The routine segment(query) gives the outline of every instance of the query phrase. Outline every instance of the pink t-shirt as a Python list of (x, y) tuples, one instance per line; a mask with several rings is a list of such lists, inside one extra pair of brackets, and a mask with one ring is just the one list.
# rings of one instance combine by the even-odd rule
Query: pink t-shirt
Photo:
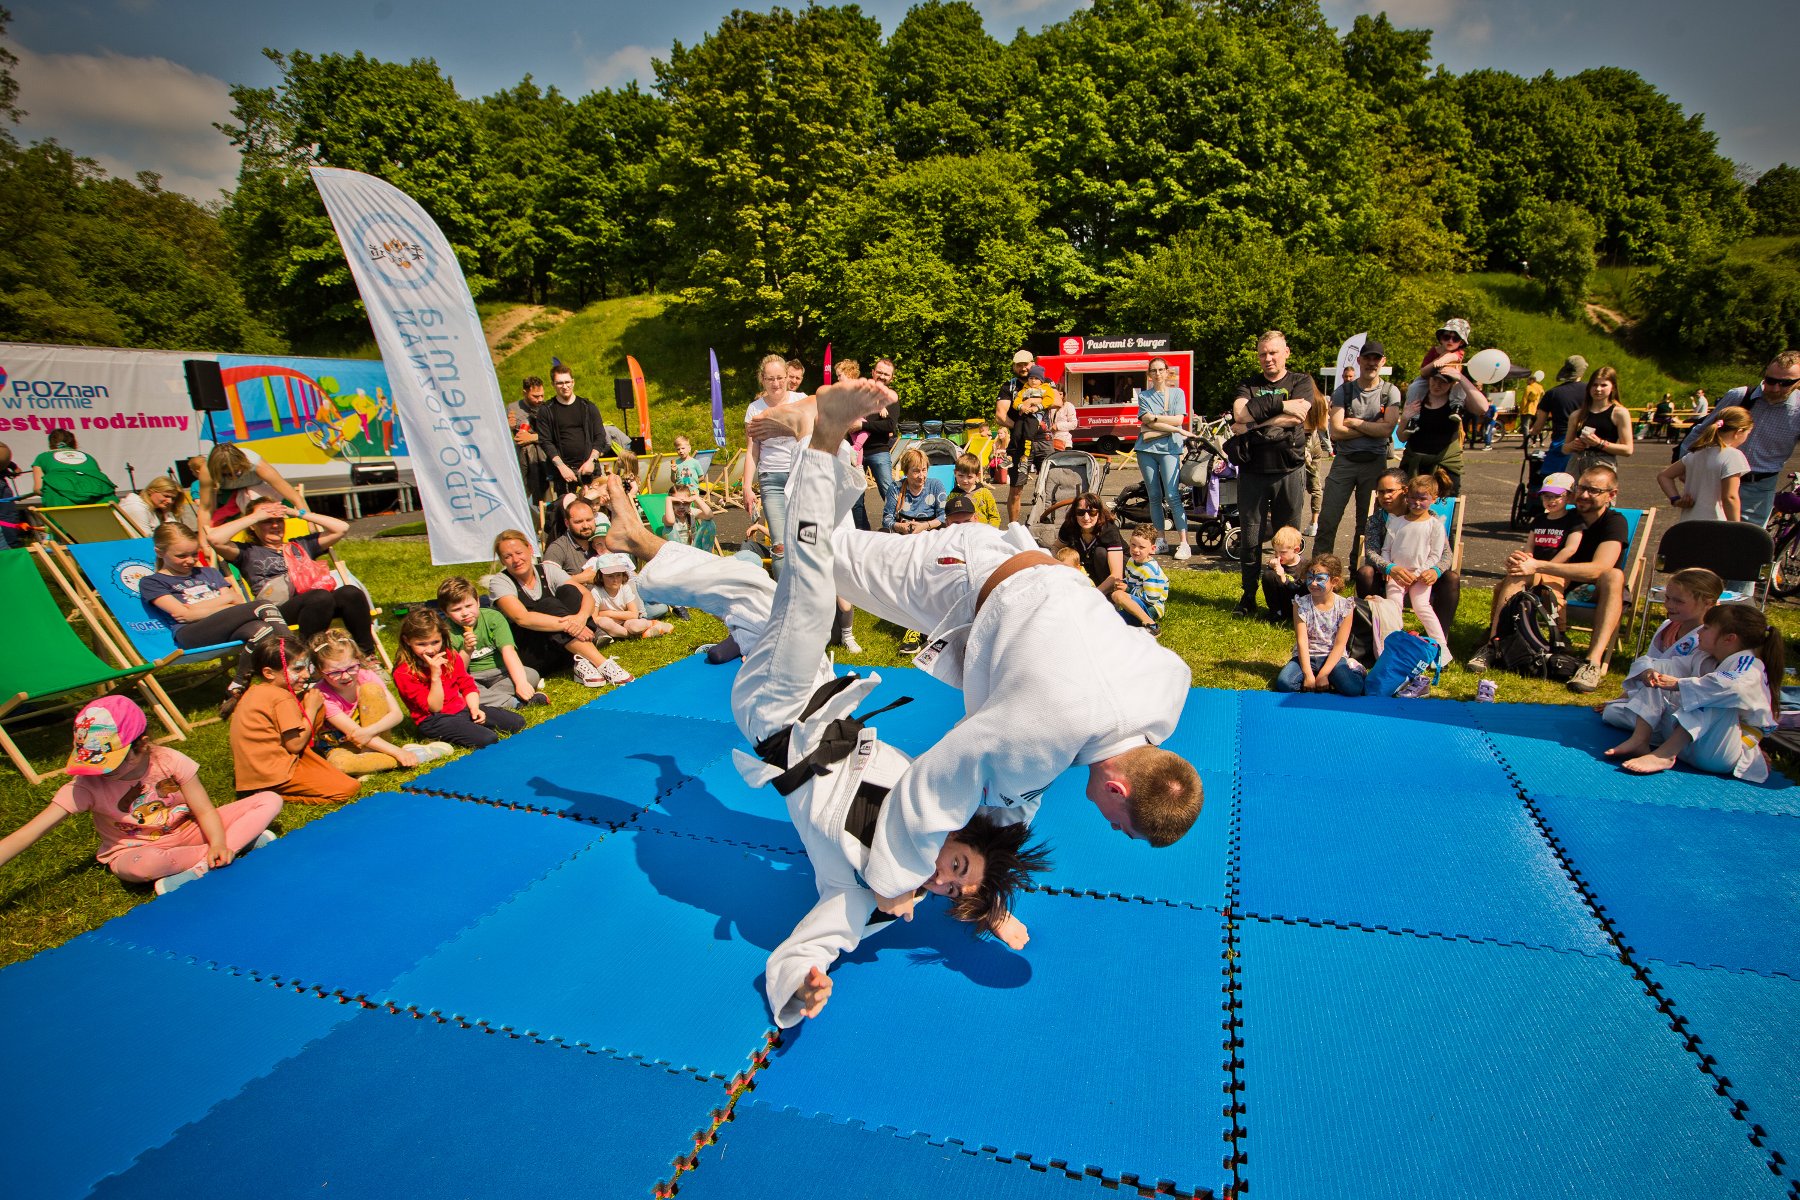
[(385, 683), (381, 675), (369, 668), (361, 668), (355, 678), (357, 692), (355, 696), (346, 698), (328, 683), (321, 685), (319, 691), (327, 707), (360, 723), (359, 708), (364, 698), (364, 689), (371, 686), (385, 690)]
[(193, 819), (183, 797), (183, 785), (196, 777), (198, 768), (193, 759), (161, 745), (153, 745), (145, 774), (136, 780), (120, 780), (107, 775), (75, 777), (56, 792), (51, 802), (73, 814), (88, 811), (101, 842), (96, 858), (103, 864), (133, 846), (151, 844)]

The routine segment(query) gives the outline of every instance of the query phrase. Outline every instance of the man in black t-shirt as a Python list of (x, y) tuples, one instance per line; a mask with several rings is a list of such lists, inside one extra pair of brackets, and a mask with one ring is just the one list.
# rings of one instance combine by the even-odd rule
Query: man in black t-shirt
[(577, 490), (581, 479), (594, 473), (600, 458), (609, 452), (609, 444), (601, 414), (593, 402), (576, 394), (573, 376), (568, 367), (558, 364), (552, 371), (551, 378), (555, 396), (553, 401), (540, 407), (535, 418), (535, 429), (549, 458), (549, 464), (558, 492), (567, 493)]
[(1568, 457), (1561, 449), (1570, 418), (1585, 402), (1587, 391), (1583, 378), (1587, 372), (1587, 362), (1582, 355), (1570, 355), (1558, 373), (1558, 385), (1544, 394), (1524, 439), (1528, 449), (1535, 437), (1548, 426), (1550, 433), (1550, 444), (1544, 467), (1545, 472), (1561, 472), (1567, 467)]
[[(1250, 432), (1253, 462), (1239, 473), (1238, 501), (1242, 532), (1239, 551), (1242, 595), (1234, 615), (1247, 616), (1256, 613), (1262, 546), (1281, 526), (1304, 526), (1300, 518), (1306, 498), (1304, 448), (1306, 433), (1303, 423), (1316, 397), (1313, 380), (1306, 373), (1287, 370), (1289, 347), (1281, 331), (1270, 331), (1258, 338), (1257, 354), (1261, 371), (1238, 385), (1233, 402), (1233, 433)], [(1272, 506), (1272, 519), (1264, 520), (1264, 506)]]
[(1591, 693), (1605, 677), (1608, 653), (1622, 615), (1625, 582), (1623, 566), (1630, 539), (1626, 520), (1611, 507), (1617, 492), (1617, 474), (1611, 467), (1595, 466), (1584, 472), (1573, 489), (1573, 512), (1567, 520), (1567, 538), (1552, 558), (1539, 558), (1532, 547), (1514, 553), (1506, 562), (1507, 575), (1496, 589), (1487, 640), (1466, 665), (1473, 673), (1486, 670), (1498, 630), (1500, 613), (1509, 599), (1527, 586), (1547, 586), (1561, 595), (1573, 588), (1589, 584), (1594, 586), (1595, 623), (1586, 660), (1569, 681), (1571, 691)]

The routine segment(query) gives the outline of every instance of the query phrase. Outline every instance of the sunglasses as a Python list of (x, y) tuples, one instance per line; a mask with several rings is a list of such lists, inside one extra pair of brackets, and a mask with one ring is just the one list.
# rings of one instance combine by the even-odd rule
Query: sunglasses
[(1073, 510), (1074, 515), (1078, 517), (1085, 516), (1099, 516), (1098, 510), (1093, 508), (1077, 508)]
[(1783, 389), (1791, 387), (1800, 382), (1800, 377), (1775, 377), (1765, 376), (1761, 382), (1765, 389)]
[(1596, 494), (1594, 495), (1607, 494), (1615, 489), (1604, 487), (1597, 487), (1586, 485), (1577, 485), (1572, 491), (1583, 494)]

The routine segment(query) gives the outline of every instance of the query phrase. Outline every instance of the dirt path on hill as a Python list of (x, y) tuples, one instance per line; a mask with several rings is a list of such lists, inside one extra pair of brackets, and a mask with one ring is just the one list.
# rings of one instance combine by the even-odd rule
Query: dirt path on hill
[[(527, 346), (549, 329), (527, 330), (515, 341), (501, 349), (502, 345), (523, 327), (544, 315), (547, 310), (543, 305), (523, 305), (502, 315), (484, 327), (488, 347), (495, 360), (513, 354)], [(550, 316), (552, 329), (570, 314), (560, 310)]]

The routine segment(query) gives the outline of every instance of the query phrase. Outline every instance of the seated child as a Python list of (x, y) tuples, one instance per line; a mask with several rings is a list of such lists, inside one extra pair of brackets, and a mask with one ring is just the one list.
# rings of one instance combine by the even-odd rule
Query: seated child
[(327, 762), (312, 746), (324, 719), (324, 699), (318, 694), (310, 651), (285, 628), (279, 633), (261, 637), (251, 646), (251, 681), (231, 714), (229, 739), (239, 797), (266, 790), (278, 793), (285, 802), (304, 804), (342, 803), (355, 797), (360, 786), (357, 780)]
[(586, 566), (594, 572), (595, 582), (591, 589), (595, 602), (592, 622), (598, 630), (614, 638), (654, 638), (673, 632), (673, 625), (647, 617), (642, 603), (632, 583), (634, 569), (629, 555), (609, 552), (590, 559)]
[(1291, 621), (1294, 601), (1309, 591), (1299, 572), (1301, 555), (1302, 535), (1295, 526), (1283, 526), (1271, 537), (1271, 552), (1262, 573), (1262, 587), (1270, 620), (1284, 624)]
[(501, 733), (513, 733), (525, 727), (525, 718), (511, 710), (480, 704), (480, 690), (468, 673), (461, 653), (445, 645), (443, 626), (436, 613), (427, 607), (411, 610), (400, 627), (401, 661), (395, 666), (394, 683), (415, 725), (428, 738), (475, 750), (497, 743)]
[(1779, 705), (1778, 683), (1783, 677), (1784, 644), (1781, 631), (1750, 603), (1718, 604), (1708, 611), (1699, 630), (1698, 650), (1720, 665), (1708, 674), (1687, 678), (1657, 675), (1647, 683), (1666, 697), (1668, 716), (1652, 721), (1638, 715), (1632, 738), (1606, 753), (1635, 775), (1664, 772), (1680, 760), (1697, 769), (1759, 783), (1768, 779), (1769, 763), (1759, 744), (1765, 732), (1776, 725), (1775, 710)]
[(981, 483), (981, 462), (974, 454), (965, 452), (959, 455), (955, 464), (955, 486), (950, 496), (967, 495), (974, 504), (974, 518), (985, 524), (998, 528), (1002, 523), (997, 503), (991, 491)]
[(659, 532), (666, 540), (703, 549), (710, 549), (716, 542), (717, 536), (713, 510), (689, 485), (677, 483), (670, 488), (665, 508), (665, 525)]
[(671, 495), (679, 485), (692, 490), (698, 490), (703, 480), (703, 471), (699, 460), (694, 456), (690, 439), (684, 435), (678, 435), (674, 438), (675, 458), (670, 467)]
[(1131, 530), (1127, 542), (1129, 557), (1125, 565), (1124, 587), (1114, 591), (1110, 597), (1127, 622), (1145, 628), (1154, 636), (1159, 636), (1161, 620), (1165, 611), (1169, 592), (1167, 577), (1154, 555), (1158, 540), (1154, 528), (1142, 523)]
[(441, 582), (436, 596), (451, 626), (453, 640), (460, 639), (460, 647), (467, 660), (469, 673), (479, 688), (479, 703), (485, 707), (512, 709), (525, 705), (549, 705), (549, 698), (541, 689), (541, 675), (521, 661), (511, 625), (497, 609), (481, 607), (475, 586), (465, 577), (453, 576)]
[(1689, 568), (1672, 574), (1664, 588), (1665, 619), (1651, 637), (1648, 653), (1633, 660), (1626, 674), (1621, 697), (1597, 707), (1605, 723), (1631, 732), (1640, 716), (1654, 727), (1668, 716), (1666, 695), (1656, 684), (1666, 678), (1687, 678), (1710, 673), (1718, 664), (1699, 652), (1699, 628), (1706, 614), (1717, 602), (1723, 590), (1723, 579), (1705, 568)]
[(1083, 578), (1093, 583), (1087, 572), (1086, 567), (1078, 551), (1068, 546), (1062, 546), (1052, 552), (1054, 558), (1061, 564), (1072, 568), (1080, 572)]
[(1352, 625), (1354, 606), (1350, 599), (1337, 594), (1344, 581), (1344, 565), (1335, 555), (1318, 555), (1307, 565), (1304, 576), (1308, 592), (1291, 603), (1297, 650), (1291, 660), (1280, 669), (1272, 688), (1278, 692), (1333, 691), (1346, 696), (1361, 696), (1366, 686), (1362, 665), (1348, 656), (1347, 647)]
[(146, 716), (135, 702), (117, 694), (93, 700), (79, 711), (74, 722), (74, 749), (66, 768), (73, 779), (58, 790), (46, 807), (17, 831), (0, 840), (0, 866), (12, 860), (68, 815), (87, 811), (100, 840), (96, 858), (124, 882), (154, 883), (156, 894), (165, 894), (212, 869), (229, 865), (237, 855), (275, 840), (268, 828), (281, 809), (281, 797), (266, 789), (215, 808), (198, 776), (198, 765), (189, 757), (148, 738)]
[(365, 662), (347, 631), (331, 628), (314, 635), (309, 647), (323, 683), (318, 692), (324, 702), (324, 720), (313, 744), (330, 765), (354, 777), (399, 768), (412, 768), (450, 755), (454, 748), (446, 743), (396, 745), (381, 736), (401, 723), (404, 714), (383, 677)]
[(274, 604), (245, 602), (240, 591), (216, 568), (199, 564), (200, 544), (196, 532), (176, 522), (159, 525), (152, 539), (155, 556), (155, 570), (138, 581), (139, 599), (148, 615), (170, 627), (172, 639), (180, 649), (197, 649), (237, 640), (247, 644), (238, 656), (237, 671), (219, 715), (228, 717), (251, 676), (248, 642), (253, 638), (287, 630), (286, 622)]

